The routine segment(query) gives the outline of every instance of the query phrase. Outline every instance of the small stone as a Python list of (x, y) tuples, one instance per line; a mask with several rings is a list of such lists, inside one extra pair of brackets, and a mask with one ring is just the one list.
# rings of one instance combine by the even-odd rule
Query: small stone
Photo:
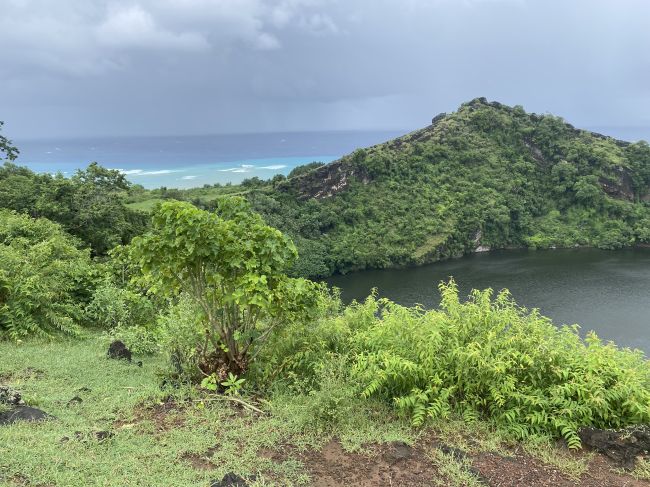
[(396, 441), (396, 442), (391, 443), (391, 449), (386, 456), (388, 460), (394, 463), (403, 460), (408, 459), (412, 454), (413, 450), (411, 446), (403, 442)]
[(98, 441), (101, 442), (109, 439), (114, 437), (114, 433), (109, 431), (97, 431), (93, 433), (94, 438)]
[(216, 480), (212, 482), (210, 487), (247, 487), (248, 485), (245, 479), (238, 475), (234, 473), (230, 472), (223, 477), (221, 481), (216, 481)]
[(81, 397), (77, 396), (75, 396), (67, 402), (67, 407), (70, 407), (75, 406), (79, 404), (83, 401)]
[(109, 358), (116, 359), (123, 359), (128, 360), (130, 363), (132, 359), (132, 353), (121, 340), (116, 340), (111, 343), (108, 350), (107, 354)]

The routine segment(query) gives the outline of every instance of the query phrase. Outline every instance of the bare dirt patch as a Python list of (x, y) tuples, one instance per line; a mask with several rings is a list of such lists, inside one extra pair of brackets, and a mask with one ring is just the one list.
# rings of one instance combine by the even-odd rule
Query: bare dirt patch
[(600, 455), (595, 455), (589, 466), (588, 470), (578, 479), (572, 479), (569, 475), (526, 454), (517, 453), (510, 457), (506, 457), (492, 453), (481, 453), (471, 458), (473, 467), (482, 477), (487, 484), (492, 487), (518, 487), (522, 486), (547, 487), (572, 487), (576, 486), (593, 487), (634, 487), (649, 486), (649, 482), (637, 480), (628, 475), (622, 475), (615, 472), (612, 464)]
[(309, 451), (296, 454), (298, 459), (303, 462), (312, 479), (311, 485), (315, 487), (354, 486), (364, 487), (377, 486), (402, 486), (407, 487), (428, 486), (432, 485), (433, 479), (439, 476), (436, 468), (423, 450), (400, 443), (373, 446), (370, 454), (352, 453), (346, 452), (338, 441), (333, 440), (328, 443), (319, 451)]
[(344, 485), (358, 487), (385, 486), (400, 486), (409, 487), (438, 485), (451, 485), (436, 468), (431, 454), (437, 448), (459, 460), (468, 459), (471, 466), (468, 471), (484, 485), (492, 487), (573, 487), (577, 486), (594, 487), (649, 487), (650, 482), (636, 479), (615, 469), (615, 465), (602, 455), (596, 454), (590, 462), (588, 470), (578, 479), (521, 451), (517, 451), (508, 456), (487, 452), (472, 454), (448, 447), (432, 438), (428, 438), (412, 447), (401, 443), (371, 446), (370, 453), (347, 453), (338, 441), (332, 440), (321, 449), (299, 452), (288, 446), (274, 450), (263, 449), (259, 455), (279, 463), (293, 457), (303, 463), (311, 478), (311, 485), (315, 487), (331, 487)]
[(156, 431), (160, 433), (182, 426), (185, 422), (182, 413), (182, 409), (177, 406), (173, 401), (167, 401), (150, 407), (144, 407), (136, 409), (135, 417), (129, 420), (118, 420), (114, 422), (115, 430), (131, 428), (136, 426), (143, 421), (150, 421), (154, 423)]

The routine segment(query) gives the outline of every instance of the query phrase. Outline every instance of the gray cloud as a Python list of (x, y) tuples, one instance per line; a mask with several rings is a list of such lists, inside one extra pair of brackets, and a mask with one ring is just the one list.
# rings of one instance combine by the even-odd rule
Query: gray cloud
[(46, 0), (0, 0), (0, 119), (7, 121), (6, 131), (14, 137), (341, 129), (412, 128), (422, 126), (437, 112), (454, 110), (460, 102), (479, 96), (525, 106), (528, 110), (558, 113), (580, 126), (650, 126), (650, 28), (650, 1), (558, 0), (69, 0), (57, 3)]

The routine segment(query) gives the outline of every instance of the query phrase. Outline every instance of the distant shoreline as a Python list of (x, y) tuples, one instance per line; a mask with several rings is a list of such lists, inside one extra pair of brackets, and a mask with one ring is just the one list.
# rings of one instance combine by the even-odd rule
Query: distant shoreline
[(256, 177), (267, 180), (277, 174), (286, 174), (296, 166), (316, 161), (327, 163), (360, 147), (364, 147), (385, 141), (404, 132), (376, 131), (331, 131), (325, 132), (244, 134), (200, 136), (118, 137), (67, 139), (15, 140), (21, 151), (16, 163), (40, 173), (61, 173), (65, 176), (70, 176), (77, 170), (94, 161), (105, 167), (123, 171), (129, 180), (148, 189), (158, 188), (162, 186), (184, 189), (211, 184), (236, 184), (247, 178)]

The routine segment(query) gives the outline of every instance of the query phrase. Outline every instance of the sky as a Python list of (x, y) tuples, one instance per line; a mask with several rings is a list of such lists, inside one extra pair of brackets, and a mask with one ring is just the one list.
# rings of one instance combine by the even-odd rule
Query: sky
[(650, 127), (650, 0), (71, 0), (0, 0), (0, 120), (5, 120), (4, 134), (14, 138), (201, 134), (334, 130), (414, 129), (427, 125), (435, 114), (453, 111), (463, 102), (482, 96), (539, 113), (551, 112), (582, 128), (605, 127), (615, 131), (625, 127)]

